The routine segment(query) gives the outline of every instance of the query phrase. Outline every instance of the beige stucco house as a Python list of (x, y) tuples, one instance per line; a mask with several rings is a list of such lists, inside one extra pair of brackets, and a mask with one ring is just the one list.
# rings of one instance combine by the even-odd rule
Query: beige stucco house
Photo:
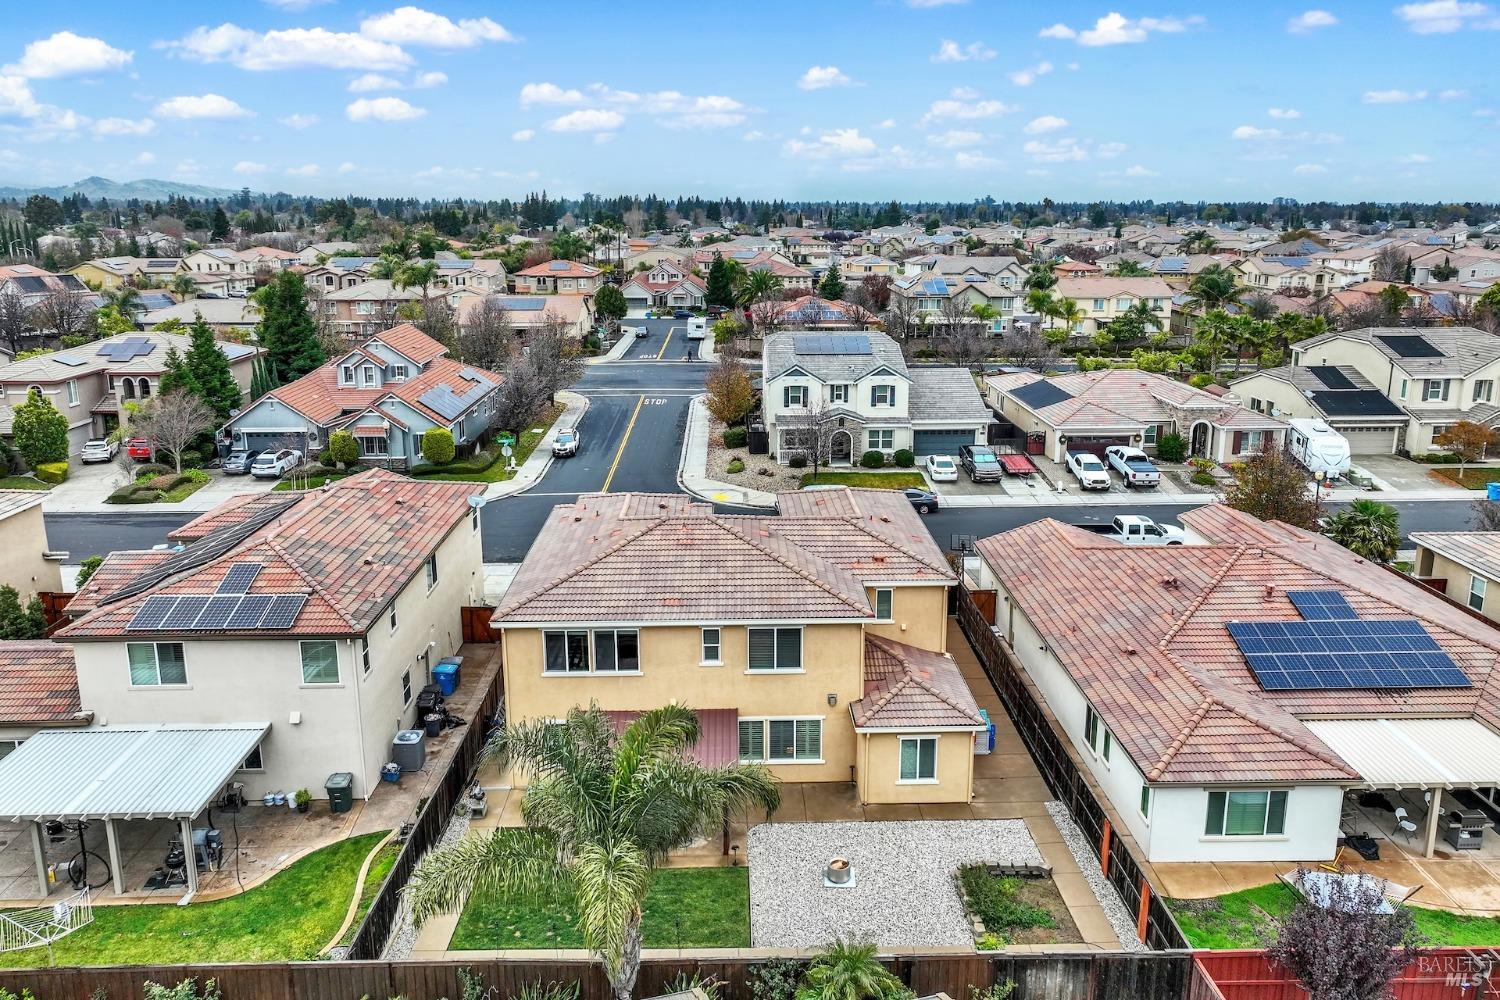
[(986, 723), (946, 647), (946, 598), (955, 574), (900, 492), (838, 489), (779, 495), (780, 517), (722, 516), (682, 495), (591, 494), (553, 509), (490, 623), (501, 630), (507, 715), (511, 719), (560, 719), (576, 706), (596, 704), (618, 720), (675, 701), (699, 712), (702, 734), (694, 753), (705, 763), (760, 762), (785, 782), (855, 782), (863, 802), (967, 802), (971, 796), (973, 746)]
[(1417, 532), (1410, 536), (1416, 547), (1413, 575), (1425, 584), (1491, 621), (1500, 621), (1500, 533), (1481, 531), (1457, 531), (1453, 532)]
[(0, 489), (0, 584), (15, 587), (23, 606), (39, 592), (58, 592), (62, 590), (60, 566), (67, 553), (54, 553), (49, 550), (41, 503), (46, 495), (44, 491)]

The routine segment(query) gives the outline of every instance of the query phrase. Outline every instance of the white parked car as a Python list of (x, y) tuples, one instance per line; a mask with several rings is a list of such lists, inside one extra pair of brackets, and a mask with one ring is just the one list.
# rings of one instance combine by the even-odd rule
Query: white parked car
[(120, 449), (118, 441), (97, 438), (88, 440), (82, 448), (80, 454), (80, 461), (85, 464), (112, 461)]
[(930, 455), (924, 461), (924, 470), (930, 482), (957, 482), (959, 478), (959, 469), (954, 459), (949, 456)]
[(1137, 487), (1152, 488), (1160, 486), (1160, 472), (1141, 449), (1128, 446), (1116, 445), (1106, 448), (1106, 456), (1109, 466), (1120, 474), (1127, 488)]
[(1111, 480), (1107, 469), (1097, 456), (1090, 452), (1069, 450), (1067, 454), (1067, 468), (1076, 478), (1084, 490), (1108, 490), (1111, 485)]
[(291, 449), (282, 449), (277, 451), (264, 451), (257, 457), (251, 467), (251, 475), (256, 478), (279, 478), (302, 462), (302, 453)]
[(552, 450), (554, 457), (570, 457), (577, 454), (581, 444), (579, 433), (576, 428), (566, 428), (558, 431), (553, 443)]

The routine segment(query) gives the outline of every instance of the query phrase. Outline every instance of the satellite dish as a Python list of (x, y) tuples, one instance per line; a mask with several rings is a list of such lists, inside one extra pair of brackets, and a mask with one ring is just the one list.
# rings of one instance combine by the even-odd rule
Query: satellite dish
[(468, 505), (472, 508), (478, 509), (485, 506), (486, 501), (483, 495), (472, 495), (467, 498)]

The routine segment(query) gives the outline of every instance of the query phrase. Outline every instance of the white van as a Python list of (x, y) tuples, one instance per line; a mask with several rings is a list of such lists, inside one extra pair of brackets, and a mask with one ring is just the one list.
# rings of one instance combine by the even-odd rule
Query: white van
[(687, 335), (688, 339), (692, 340), (705, 339), (707, 332), (707, 318), (695, 316), (690, 318), (687, 322)]
[(1288, 450), (1297, 461), (1314, 474), (1323, 472), (1328, 479), (1342, 478), (1350, 470), (1351, 454), (1348, 440), (1322, 420), (1302, 418), (1291, 420), (1288, 441)]

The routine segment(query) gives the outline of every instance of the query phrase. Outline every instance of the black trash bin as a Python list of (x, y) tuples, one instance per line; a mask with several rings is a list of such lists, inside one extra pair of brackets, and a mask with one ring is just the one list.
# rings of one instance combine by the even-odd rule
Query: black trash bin
[(434, 712), (426, 715), (423, 720), (426, 734), (429, 738), (434, 738), (442, 735), (444, 723), (444, 718), (443, 714)]
[(325, 783), (325, 789), (328, 794), (330, 812), (335, 814), (349, 812), (353, 805), (353, 775), (349, 772), (337, 772), (330, 775)]

